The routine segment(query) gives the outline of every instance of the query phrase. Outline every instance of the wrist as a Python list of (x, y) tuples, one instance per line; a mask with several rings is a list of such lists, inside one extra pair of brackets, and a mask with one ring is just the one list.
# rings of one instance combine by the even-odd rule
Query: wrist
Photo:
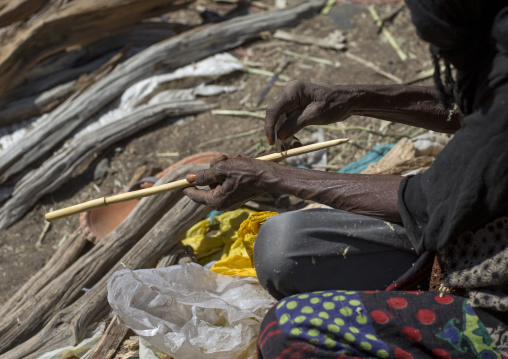
[(339, 118), (334, 117), (332, 122), (342, 121), (354, 114), (360, 103), (359, 98), (361, 91), (358, 85), (335, 85), (329, 87), (330, 91), (328, 95), (325, 100), (329, 105), (329, 107), (334, 109), (334, 113), (339, 115)]
[(280, 173), (287, 167), (276, 163), (267, 161), (258, 160), (254, 160), (257, 168), (256, 173), (257, 171), (258, 176), (257, 180), (252, 185), (259, 190), (266, 194), (271, 193), (280, 193), (281, 187), (281, 179), (284, 178)]

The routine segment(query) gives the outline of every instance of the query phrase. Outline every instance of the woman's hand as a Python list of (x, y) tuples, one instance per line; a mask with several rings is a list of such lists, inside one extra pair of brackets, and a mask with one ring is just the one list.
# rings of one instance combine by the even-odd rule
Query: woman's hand
[(239, 207), (248, 201), (258, 196), (269, 192), (270, 175), (273, 173), (272, 168), (273, 163), (253, 159), (245, 155), (241, 155), (229, 156), (223, 155), (210, 163), (210, 169), (198, 171), (194, 174), (189, 174), (186, 179), (195, 186), (210, 186), (211, 190), (204, 190), (191, 187), (185, 189), (184, 193), (194, 201), (198, 203), (204, 204), (217, 210), (232, 210)]
[(265, 132), (268, 140), (271, 144), (275, 144), (275, 135), (281, 140), (289, 138), (303, 128), (310, 125), (323, 125), (345, 120), (352, 115), (366, 116), (446, 133), (453, 133), (460, 128), (460, 121), (462, 116), (458, 110), (449, 111), (440, 103), (438, 91), (434, 87), (397, 85), (335, 85), (330, 87), (309, 83), (295, 81), (288, 84), (282, 91), (276, 100), (267, 107), (265, 121)]
[[(305, 127), (311, 125), (323, 125), (343, 120), (349, 117), (351, 107), (349, 99), (353, 96), (353, 92), (339, 86), (330, 87), (298, 81), (293, 81), (284, 87), (282, 91), (275, 101), (269, 105), (266, 111), (265, 124), (265, 133), (270, 144), (274, 144), (276, 134), (279, 139), (284, 140), (289, 138)], [(282, 123), (277, 124), (278, 120)]]
[(331, 207), (359, 214), (371, 216), (394, 222), (400, 222), (400, 217), (397, 205), (399, 185), (402, 177), (391, 175), (378, 175), (344, 174), (304, 169), (281, 165), (276, 163), (253, 159), (247, 156), (228, 156), (224, 155), (212, 161), (210, 169), (200, 171), (187, 176), (187, 180), (197, 186), (210, 186), (210, 191), (191, 187), (185, 189), (184, 193), (194, 201), (208, 206), (218, 210), (230, 210), (238, 208), (246, 202), (262, 194), (271, 193), (287, 194), (303, 199), (325, 204)]

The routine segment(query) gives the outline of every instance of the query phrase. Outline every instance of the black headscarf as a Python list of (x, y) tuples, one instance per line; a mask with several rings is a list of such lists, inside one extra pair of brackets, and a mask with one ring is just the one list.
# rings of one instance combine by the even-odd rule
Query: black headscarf
[[(412, 20), (420, 37), (430, 44), (434, 57), (443, 59), (446, 64), (452, 64), (457, 71), (456, 85), (448, 76), (444, 87), (438, 86), (442, 91), (449, 92), (446, 85), (454, 86), (456, 100), (464, 115), (472, 112), (474, 105), (475, 90), (478, 86), (478, 79), (484, 75), (480, 71), (488, 71), (487, 66), (492, 60), (495, 52), (495, 44), (492, 40), (496, 16), (504, 6), (508, 6), (508, 0), (405, 0), (411, 11)], [(436, 64), (436, 70), (439, 75), (439, 64)], [(501, 32), (500, 35), (506, 37), (506, 32)], [(450, 93), (446, 93), (448, 98)]]

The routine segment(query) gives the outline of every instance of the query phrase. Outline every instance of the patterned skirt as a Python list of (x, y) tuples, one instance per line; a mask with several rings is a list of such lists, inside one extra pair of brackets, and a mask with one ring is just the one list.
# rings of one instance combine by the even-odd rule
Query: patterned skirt
[(345, 291), (331, 290), (294, 295), (282, 300), (269, 311), (263, 322), (258, 341), (258, 358), (342, 358), (394, 358), (399, 359), (422, 358), (432, 358), (447, 359), (455, 358), (508, 359), (508, 328), (501, 322), (492, 317), (483, 314), (479, 317), (472, 307), (469, 298), (436, 292), (408, 291), (404, 292), (392, 291)]

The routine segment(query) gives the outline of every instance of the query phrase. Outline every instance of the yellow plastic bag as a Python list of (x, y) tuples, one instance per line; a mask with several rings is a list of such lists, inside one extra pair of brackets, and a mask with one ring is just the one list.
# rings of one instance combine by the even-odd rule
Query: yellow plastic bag
[(217, 261), (211, 269), (213, 271), (219, 274), (228, 275), (236, 275), (257, 277), (253, 265), (253, 250), (254, 242), (261, 224), (270, 217), (278, 213), (272, 212), (255, 212), (244, 208), (216, 216), (213, 223), (206, 219), (198, 223), (187, 232), (186, 238), (182, 241), (185, 245), (189, 245), (193, 248), (199, 263), (203, 265), (211, 261)]
[(251, 213), (247, 219), (248, 220), (243, 221), (238, 231), (238, 236), (242, 243), (252, 263), (254, 263), (253, 256), (254, 243), (258, 233), (261, 225), (269, 218), (279, 213), (275, 212), (265, 211), (263, 212), (259, 212)]

